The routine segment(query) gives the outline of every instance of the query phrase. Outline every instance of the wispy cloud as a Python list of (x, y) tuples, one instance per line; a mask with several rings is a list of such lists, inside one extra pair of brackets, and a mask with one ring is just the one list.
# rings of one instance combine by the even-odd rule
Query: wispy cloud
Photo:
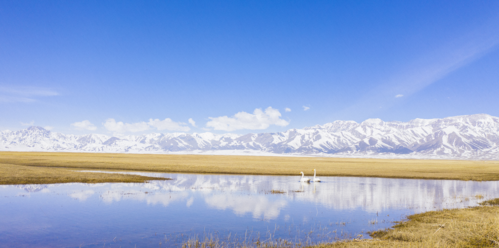
[(126, 123), (122, 122), (117, 122), (115, 119), (111, 118), (106, 120), (103, 124), (106, 129), (113, 132), (120, 133), (137, 132), (141, 132), (149, 130), (154, 128), (160, 131), (164, 130), (175, 131), (181, 131), (185, 132), (190, 130), (186, 123), (172, 121), (169, 117), (163, 120), (157, 119), (150, 119), (149, 122)]
[(60, 94), (52, 89), (43, 88), (39, 87), (21, 86), (0, 86), (0, 102), (15, 102), (28, 103), (37, 101), (37, 98), (41, 97), (45, 97), (56, 96)]
[(210, 121), (205, 126), (210, 127), (216, 130), (230, 131), (247, 129), (252, 130), (260, 130), (268, 128), (271, 125), (286, 126), (290, 123), (280, 118), (281, 114), (279, 110), (269, 107), (264, 111), (258, 108), (254, 110), (253, 114), (245, 112), (240, 112), (236, 113), (233, 117), (224, 116), (218, 117), (209, 117)]
[(0, 102), (6, 103), (15, 102), (28, 103), (33, 102), (36, 100), (32, 98), (13, 96), (0, 95)]
[(307, 106), (303, 106), (303, 110), (306, 111), (307, 111), (311, 108)]
[(72, 127), (75, 129), (80, 130), (88, 130), (93, 131), (97, 129), (97, 127), (89, 121), (87, 120), (82, 120), (84, 121), (72, 123), (71, 126)]
[[(439, 81), (439, 80), (497, 48), (499, 41), (499, 17), (470, 32), (460, 37), (455, 37), (449, 43), (441, 45), (441, 48), (427, 53), (411, 63), (407, 64), (407, 69), (386, 79), (385, 82), (369, 92), (357, 102), (349, 107), (341, 111), (340, 115), (352, 115), (349, 113), (355, 113), (357, 117), (364, 118), (369, 115), (380, 110), (379, 106), (383, 106), (384, 111), (397, 102), (394, 98), (404, 97), (408, 97)], [(403, 96), (400, 92), (404, 92)]]
[(289, 108), (285, 108), (285, 112), (291, 112), (291, 109)]

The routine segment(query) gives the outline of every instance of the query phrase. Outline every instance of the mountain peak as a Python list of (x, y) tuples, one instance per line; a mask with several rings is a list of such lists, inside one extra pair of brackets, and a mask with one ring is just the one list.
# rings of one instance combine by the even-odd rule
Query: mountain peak
[(47, 130), (45, 128), (37, 126), (31, 126), (26, 129), (29, 131), (42, 131), (46, 132)]

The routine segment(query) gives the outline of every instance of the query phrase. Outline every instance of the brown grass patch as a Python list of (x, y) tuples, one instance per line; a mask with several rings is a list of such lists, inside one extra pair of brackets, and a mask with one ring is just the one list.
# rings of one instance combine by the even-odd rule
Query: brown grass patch
[(274, 194), (285, 194), (285, 192), (280, 190), (271, 190), (271, 192), (269, 193)]

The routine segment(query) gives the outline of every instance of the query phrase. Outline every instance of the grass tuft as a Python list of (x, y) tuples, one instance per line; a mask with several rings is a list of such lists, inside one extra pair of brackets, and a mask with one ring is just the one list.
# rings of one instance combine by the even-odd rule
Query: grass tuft
[(285, 194), (285, 192), (280, 190), (271, 190), (271, 192), (269, 193), (274, 194)]
[(499, 198), (495, 198), (497, 199), (494, 199), (486, 201), (479, 203), (480, 205), (485, 206), (499, 206)]

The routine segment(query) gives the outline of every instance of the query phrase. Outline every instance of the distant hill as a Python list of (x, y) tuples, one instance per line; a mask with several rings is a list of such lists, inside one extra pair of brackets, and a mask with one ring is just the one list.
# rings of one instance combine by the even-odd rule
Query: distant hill
[(233, 134), (195, 133), (156, 133), (144, 135), (132, 135), (115, 137), (95, 134), (83, 135), (62, 134), (48, 131), (43, 128), (34, 126), (18, 131), (5, 131), (0, 133), (0, 151), (49, 151), (72, 152), (105, 152), (128, 153), (206, 153), (229, 154), (235, 151), (250, 151), (254, 154), (265, 153), (289, 155), (317, 155), (351, 157), (433, 158), (480, 159), (499, 159), (499, 118), (484, 114), (471, 115), (451, 117), (440, 119), (417, 119), (406, 122), (385, 122), (379, 119), (369, 119), (361, 123), (350, 121), (340, 121), (299, 129), (291, 129), (284, 132), (239, 135)]

